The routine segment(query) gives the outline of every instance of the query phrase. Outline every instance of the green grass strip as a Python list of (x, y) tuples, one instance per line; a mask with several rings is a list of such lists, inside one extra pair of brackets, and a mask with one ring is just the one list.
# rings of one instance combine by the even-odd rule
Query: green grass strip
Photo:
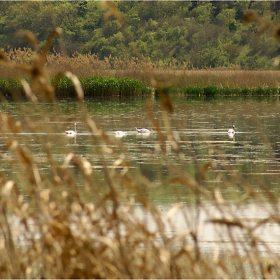
[(230, 96), (248, 97), (251, 96), (264, 96), (279, 95), (279, 89), (275, 87), (267, 87), (267, 86), (251, 88), (243, 87), (235, 87), (237, 88), (229, 87), (225, 87), (213, 85), (206, 86), (190, 86), (182, 88), (183, 87), (170, 86), (166, 86), (159, 89), (155, 91), (156, 96), (159, 92), (160, 89), (164, 94), (184, 94), (185, 96), (202, 97), (209, 97)]
[[(80, 78), (81, 85), (84, 91), (85, 97), (104, 96), (139, 96), (146, 95), (151, 93), (151, 89), (144, 83), (136, 79), (124, 78), (101, 77), (97, 76), (91, 77), (85, 77)], [(61, 96), (66, 95), (75, 96), (75, 91), (72, 82), (67, 77), (62, 77), (55, 86), (57, 96)]]
[[(152, 89), (143, 82), (136, 79), (126, 78), (120, 78), (104, 77), (95, 76), (91, 77), (79, 78), (84, 91), (85, 97), (106, 96), (143, 96), (151, 93)], [(56, 95), (58, 98), (69, 97), (75, 97), (76, 93), (72, 81), (68, 78), (64, 76), (58, 79), (52, 78), (51, 83), (55, 88)], [(0, 89), (1, 93), (8, 96), (20, 92), (22, 95), (23, 91), (22, 86), (20, 82), (16, 79), (11, 79), (7, 80), (0, 77)]]
[[(86, 98), (97, 97), (101, 96), (106, 97), (114, 96), (127, 97), (144, 96), (152, 93), (152, 89), (143, 82), (137, 79), (127, 78), (119, 78), (107, 77), (93, 76), (91, 77), (83, 77), (79, 78)], [(154, 90), (157, 97), (159, 89), (165, 94), (183, 94), (188, 97), (212, 97), (227, 96), (250, 97), (278, 95), (280, 90), (276, 87), (269, 87), (267, 86), (250, 88), (246, 87), (227, 87), (212, 85), (202, 86), (199, 85), (195, 86), (180, 87), (174, 86), (167, 86)], [(55, 89), (57, 98), (76, 97), (76, 93), (72, 81), (64, 76), (59, 79), (52, 78), (51, 82)], [(17, 94), (23, 94), (22, 84), (16, 79), (6, 79), (0, 78), (0, 89), (1, 93), (8, 97)]]

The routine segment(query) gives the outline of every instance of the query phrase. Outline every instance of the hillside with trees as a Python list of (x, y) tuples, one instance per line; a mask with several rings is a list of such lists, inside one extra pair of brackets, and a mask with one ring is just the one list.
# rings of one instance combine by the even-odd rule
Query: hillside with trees
[(243, 69), (275, 69), (272, 62), (280, 53), (279, 43), (273, 36), (273, 28), (267, 30), (262, 36), (258, 36), (258, 25), (254, 23), (244, 25), (242, 21), (244, 15), (249, 11), (255, 11), (264, 21), (271, 22), (276, 26), (280, 16), (280, 2), (276, 1), (119, 1), (113, 3), (121, 16), (117, 19), (114, 13), (106, 20), (103, 15), (108, 11), (109, 5), (102, 7), (101, 2), (91, 1), (36, 1), (28, 2), (0, 1), (0, 47), (6, 51), (9, 49), (30, 47), (27, 42), (15, 35), (18, 30), (31, 30), (36, 35), (40, 47), (44, 45), (48, 35), (54, 28), (59, 26), (64, 30), (61, 37), (55, 40), (52, 51), (61, 52), (69, 56), (76, 53), (85, 54), (89, 53), (96, 54), (100, 60), (110, 56), (125, 59), (129, 59), (140, 56), (148, 58), (152, 61), (184, 65), (186, 69), (198, 69), (224, 67), (233, 67)]

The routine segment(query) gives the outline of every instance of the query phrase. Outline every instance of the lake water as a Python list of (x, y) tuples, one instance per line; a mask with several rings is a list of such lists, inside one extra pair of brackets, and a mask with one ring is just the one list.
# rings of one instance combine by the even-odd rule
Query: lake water
[[(242, 99), (224, 98), (209, 100), (178, 98), (173, 100), (174, 111), (166, 121), (160, 101), (152, 98), (143, 100), (88, 100), (81, 106), (75, 102), (65, 101), (56, 104), (0, 103), (1, 112), (11, 117), (20, 127), (16, 133), (12, 133), (7, 127), (6, 117), (2, 117), (0, 142), (1, 158), (1, 173), (23, 185), (22, 178), (25, 171), (17, 168), (13, 154), (5, 149), (10, 142), (16, 140), (28, 154), (35, 158), (42, 173), (49, 177), (50, 171), (49, 161), (46, 155), (46, 146), (53, 152), (53, 160), (62, 165), (67, 154), (71, 152), (86, 159), (91, 163), (96, 182), (104, 182), (103, 166), (98, 155), (102, 149), (106, 163), (109, 169), (116, 166), (116, 160), (120, 159), (127, 160), (130, 164), (128, 169), (136, 180), (146, 178), (145, 185), (141, 191), (161, 213), (166, 222), (166, 231), (172, 236), (189, 228), (190, 223), (195, 228), (200, 228), (200, 244), (204, 250), (215, 251), (219, 245), (227, 243), (229, 239), (221, 229), (206, 221), (223, 216), (206, 197), (202, 197), (199, 206), (195, 195), (182, 184), (170, 184), (168, 180), (182, 177), (182, 173), (198, 179), (206, 192), (216, 195), (232, 209), (228, 216), (243, 218), (245, 223), (255, 226), (259, 219), (264, 219), (279, 211), (278, 198), (280, 187), (279, 165), (280, 155), (280, 105), (278, 99)], [(256, 228), (255, 233), (261, 237), (260, 250), (268, 252), (262, 242), (270, 246), (273, 251), (279, 251), (279, 241), (280, 229), (277, 223), (272, 221)], [(108, 136), (109, 142), (105, 145), (99, 135), (90, 131), (85, 121), (86, 114)], [(134, 199), (136, 212), (139, 219), (151, 217), (149, 213), (144, 213), (134, 193), (124, 191), (124, 199)], [(148, 135), (139, 135), (134, 127), (147, 127), (155, 130), (153, 123), (157, 124), (165, 140), (161, 141), (157, 131)], [(235, 204), (246, 195), (245, 186), (260, 195), (259, 203), (244, 198), (244, 203)], [(249, 234), (237, 229), (235, 233), (240, 243), (240, 251), (243, 250)], [(78, 136), (66, 138), (64, 130), (73, 129), (75, 121), (78, 125)], [(234, 139), (228, 137), (227, 130), (235, 124), (236, 132)], [(124, 130), (128, 134), (122, 138), (116, 138), (114, 132), (118, 130)], [(170, 124), (173, 139), (166, 137), (166, 124)], [(181, 205), (168, 220), (169, 211), (174, 205)], [(83, 197), (86, 201), (95, 201), (96, 196), (92, 193)], [(267, 196), (267, 190), (277, 198), (273, 205)], [(211, 162), (205, 173), (199, 173), (198, 169)], [(77, 184), (83, 186), (83, 182), (77, 173)], [(148, 225), (152, 230), (155, 225), (152, 218)], [(150, 110), (146, 109), (146, 104), (150, 104)], [(26, 189), (22, 187), (23, 195)]]

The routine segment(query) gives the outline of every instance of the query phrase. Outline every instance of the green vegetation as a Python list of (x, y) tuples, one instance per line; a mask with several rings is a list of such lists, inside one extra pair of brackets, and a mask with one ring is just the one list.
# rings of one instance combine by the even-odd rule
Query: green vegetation
[[(117, 1), (113, 4), (108, 2), (84, 1), (0, 1), (0, 48), (9, 49), (25, 48), (27, 44), (14, 34), (19, 30), (24, 29), (33, 32), (38, 39), (39, 49), (45, 44), (47, 36), (55, 27), (61, 27), (63, 31), (62, 38), (54, 40), (54, 50), (72, 57), (75, 53), (86, 54), (90, 53), (95, 55), (100, 59), (117, 58), (129, 61), (136, 57), (140, 60), (144, 58), (167, 67), (171, 64), (179, 69), (196, 69), (226, 67), (245, 69), (273, 69), (273, 59), (279, 56), (279, 43), (272, 38), (275, 32), (272, 27), (266, 31), (265, 24), (261, 25), (267, 36), (259, 37), (257, 21), (246, 25), (242, 24), (244, 14), (252, 10), (266, 22), (272, 22), (275, 26), (280, 17), (279, 1)], [(111, 63), (112, 69), (116, 69), (118, 65)], [(115, 5), (118, 12), (113, 9)]]
[[(81, 85), (83, 89), (85, 98), (104, 96), (117, 96), (121, 97), (138, 96), (140, 97), (151, 93), (151, 89), (142, 82), (135, 79), (125, 78), (120, 78), (118, 79), (110, 77), (104, 77), (95, 76), (91, 77), (80, 78)], [(76, 95), (75, 89), (71, 80), (63, 76), (56, 84), (55, 80), (52, 84), (56, 87), (56, 95), (59, 99), (59, 97), (75, 97)]]
[(154, 91), (157, 95), (159, 90), (166, 94), (170, 93), (171, 94), (184, 94), (185, 96), (200, 97), (208, 97), (231, 96), (245, 97), (254, 96), (271, 96), (279, 94), (279, 88), (275, 87), (255, 87), (251, 88), (245, 87), (238, 87), (234, 88), (230, 87), (221, 87), (214, 85), (207, 86), (189, 86), (184, 88), (168, 86), (160, 88), (161, 89)]
[[(106, 77), (94, 76), (92, 77), (86, 77), (80, 79), (81, 84), (84, 94), (85, 98), (91, 98), (96, 97), (105, 96), (112, 97), (110, 96), (129, 97), (139, 97), (151, 94), (152, 89), (150, 88), (142, 82), (136, 79), (126, 78), (118, 78)], [(59, 98), (71, 98), (76, 97), (75, 86), (74, 88), (73, 83), (68, 77), (61, 77), (60, 79), (52, 78), (51, 83), (55, 90), (56, 96), (59, 100)], [(16, 92), (20, 92), (23, 97), (24, 95), (24, 90), (21, 83), (16, 79), (9, 79), (8, 81), (0, 78), (0, 92), (6, 96), (12, 96), (12, 94)]]
[[(183, 95), (189, 97), (208, 97), (231, 96), (245, 97), (274, 96), (279, 94), (279, 87), (270, 86), (242, 87), (235, 87), (211, 85), (184, 86), (160, 86), (155, 89), (153, 89), (143, 82), (136, 79), (128, 78), (117, 78), (109, 77), (94, 76), (90, 77), (83, 77), (79, 79), (84, 93), (84, 98), (107, 97), (117, 96), (122, 98), (137, 97), (141, 97), (153, 94), (157, 97), (160, 91), (161, 93), (175, 95)], [(58, 78), (52, 78), (51, 83), (55, 90), (56, 98), (76, 98), (76, 92), (72, 81), (66, 77)], [(20, 81), (13, 79), (0, 79), (0, 91), (4, 96), (9, 97), (16, 93), (24, 97), (24, 90)]]

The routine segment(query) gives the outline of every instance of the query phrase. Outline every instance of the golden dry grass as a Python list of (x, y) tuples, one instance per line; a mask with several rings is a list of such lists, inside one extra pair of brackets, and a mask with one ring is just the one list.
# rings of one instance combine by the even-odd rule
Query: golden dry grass
[[(203, 86), (212, 85), (237, 88), (238, 87), (262, 87), (266, 86), (279, 88), (280, 83), (280, 76), (279, 71), (259, 71), (222, 68), (221, 69), (187, 70), (183, 64), (181, 65), (177, 62), (166, 64), (160, 62), (154, 63), (145, 58), (140, 59), (134, 58), (128, 61), (120, 60), (118, 58), (108, 57), (103, 60), (99, 60), (95, 54), (76, 54), (71, 57), (66, 57), (58, 53), (47, 54), (45, 64), (51, 76), (55, 76), (68, 70), (79, 77), (87, 77), (96, 75), (100, 76), (121, 77), (126, 77), (135, 78), (145, 82), (151, 86), (153, 79), (164, 86), (169, 85), (182, 87), (193, 86)], [(34, 58), (35, 53), (30, 49), (19, 49), (15, 50), (10, 50), (4, 54), (12, 63), (30, 65)], [(16, 77), (20, 73), (14, 69), (8, 69), (2, 66), (0, 69), (0, 75), (3, 77)]]

